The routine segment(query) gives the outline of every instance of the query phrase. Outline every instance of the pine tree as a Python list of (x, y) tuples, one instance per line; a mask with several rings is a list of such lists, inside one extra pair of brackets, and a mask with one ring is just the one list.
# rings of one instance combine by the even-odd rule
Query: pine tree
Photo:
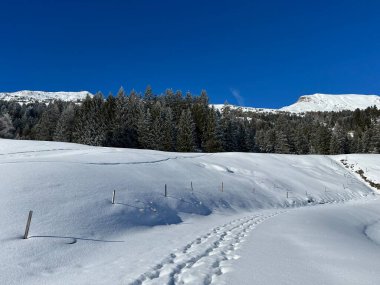
[(115, 99), (115, 105), (114, 124), (112, 132), (112, 137), (111, 142), (112, 146), (121, 147), (126, 147), (127, 137), (127, 105), (128, 101), (123, 87), (120, 88)]
[(330, 152), (330, 147), (331, 133), (329, 129), (325, 126), (323, 125), (320, 125), (316, 126), (316, 131), (313, 133), (311, 149), (312, 153), (325, 154), (329, 154)]
[(150, 104), (154, 99), (154, 95), (152, 89), (150, 85), (148, 85), (145, 91), (144, 96), (144, 102), (148, 104)]
[(75, 111), (74, 106), (73, 104), (69, 104), (62, 112), (58, 121), (57, 124), (53, 138), (54, 141), (69, 142), (71, 142), (74, 129), (75, 115)]
[(301, 125), (296, 130), (294, 134), (294, 139), (295, 149), (297, 154), (308, 154), (310, 150), (308, 134), (308, 131), (306, 127), (307, 126)]
[(161, 138), (161, 145), (160, 149), (166, 151), (173, 151), (174, 149), (174, 140), (175, 126), (173, 121), (173, 117), (171, 108), (165, 108), (163, 112), (163, 122)]
[(370, 144), (371, 152), (376, 153), (380, 153), (380, 122), (379, 122), (374, 126), (373, 130), (373, 134), (371, 138)]
[(150, 109), (147, 109), (146, 112), (141, 112), (139, 116), (137, 133), (138, 131), (138, 140), (139, 146), (140, 148), (149, 149), (153, 149), (155, 144), (155, 143), (152, 131), (152, 119), (150, 111)]
[(126, 136), (125, 139), (125, 143), (126, 147), (137, 147), (138, 145), (138, 121), (143, 108), (142, 105), (141, 98), (139, 98), (138, 94), (133, 90), (132, 90), (128, 98), (126, 107), (125, 126), (126, 127), (125, 132)]
[(103, 146), (105, 142), (106, 136), (106, 127), (104, 121), (104, 101), (102, 93), (97, 93), (93, 98), (87, 97), (84, 101), (81, 107), (76, 114), (75, 127), (74, 134), (73, 132), (74, 141), (78, 143), (97, 146)]
[(206, 152), (217, 152), (222, 150), (220, 140), (219, 142), (217, 130), (218, 124), (217, 119), (217, 115), (214, 109), (214, 108), (208, 110), (207, 120), (205, 122), (205, 131), (203, 136), (203, 140), (202, 147)]
[(277, 131), (275, 135), (275, 152), (278, 153), (283, 153), (287, 154), (290, 153), (290, 147), (287, 136), (284, 131)]
[(47, 108), (43, 113), (37, 125), (35, 126), (33, 130), (34, 136), (37, 140), (42, 140), (49, 141), (53, 140), (53, 138), (58, 120), (60, 116), (58, 105), (54, 103), (50, 103)]
[(182, 111), (178, 125), (177, 147), (177, 151), (184, 152), (190, 152), (194, 151), (194, 123), (191, 115), (191, 111), (188, 109)]
[(10, 116), (8, 113), (4, 111), (4, 113), (2, 110), (2, 115), (0, 118), (0, 137), (9, 139), (14, 138), (15, 130)]
[(103, 120), (104, 118), (105, 128), (105, 140), (104, 145), (107, 146), (113, 146), (115, 136), (116, 114), (117, 106), (116, 102), (116, 98), (110, 93), (104, 105)]

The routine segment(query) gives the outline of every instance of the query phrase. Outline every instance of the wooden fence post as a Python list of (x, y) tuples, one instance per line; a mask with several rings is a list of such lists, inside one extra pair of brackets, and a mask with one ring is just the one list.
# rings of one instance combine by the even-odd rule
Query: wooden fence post
[(27, 222), (25, 231), (24, 236), (23, 238), (26, 239), (28, 238), (28, 235), (30, 227), (32, 217), (33, 211), (30, 210), (29, 213)]
[(289, 198), (289, 192), (287, 190), (286, 194), (286, 198)]
[(193, 184), (191, 180), (191, 191), (193, 191)]
[(165, 184), (165, 189), (164, 196), (167, 197), (167, 184)]
[(224, 186), (223, 181), (221, 187), (221, 192), (225, 191), (224, 190)]
[(113, 190), (112, 200), (112, 204), (115, 204), (115, 198), (116, 190)]

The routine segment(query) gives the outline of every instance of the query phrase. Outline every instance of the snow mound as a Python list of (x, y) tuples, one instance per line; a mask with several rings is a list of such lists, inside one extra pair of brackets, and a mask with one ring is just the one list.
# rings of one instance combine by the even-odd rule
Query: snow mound
[(368, 95), (346, 94), (338, 95), (324, 94), (320, 94), (319, 93), (312, 95), (307, 95), (301, 96), (297, 102), (289, 106), (284, 107), (278, 110), (283, 111), (296, 113), (309, 112), (315, 112), (319, 111), (323, 112), (328, 111), (337, 111), (361, 109), (365, 109), (368, 107), (375, 105), (379, 107), (380, 105), (380, 96), (374, 95)]
[(82, 101), (88, 96), (92, 97), (94, 95), (87, 91), (73, 92), (63, 92), (65, 91), (55, 92), (36, 91), (22, 90), (24, 91), (10, 92), (0, 93), (0, 100), (17, 102), (22, 104), (38, 102), (48, 103), (48, 102), (56, 100), (60, 100), (68, 102), (75, 102)]

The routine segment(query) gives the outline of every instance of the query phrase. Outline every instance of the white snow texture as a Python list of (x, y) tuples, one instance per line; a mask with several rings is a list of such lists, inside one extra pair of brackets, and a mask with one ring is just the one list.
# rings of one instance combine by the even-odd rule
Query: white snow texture
[[(211, 154), (189, 153), (173, 153), (142, 150), (93, 147), (66, 143), (8, 140), (0, 139), (0, 284), (258, 284), (377, 284), (380, 278), (380, 203), (373, 191), (355, 171), (361, 168), (370, 179), (380, 181), (380, 155), (348, 155), (340, 156), (227, 153)], [(29, 210), (34, 211), (28, 240), (22, 239)], [(341, 158), (354, 165), (356, 169), (343, 167)], [(111, 203), (112, 191), (116, 190), (115, 204)], [(165, 198), (165, 183), (168, 192)]]

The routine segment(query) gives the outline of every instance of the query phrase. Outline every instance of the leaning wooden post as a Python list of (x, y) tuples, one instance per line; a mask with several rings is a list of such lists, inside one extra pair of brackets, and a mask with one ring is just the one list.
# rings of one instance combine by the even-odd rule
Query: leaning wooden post
[(167, 184), (165, 184), (165, 189), (164, 196), (167, 197)]
[(112, 200), (112, 204), (115, 204), (115, 200), (116, 190), (113, 190)]
[(24, 236), (23, 238), (26, 239), (28, 238), (28, 235), (30, 227), (32, 217), (33, 211), (29, 211), (28, 219), (27, 222), (25, 231)]

